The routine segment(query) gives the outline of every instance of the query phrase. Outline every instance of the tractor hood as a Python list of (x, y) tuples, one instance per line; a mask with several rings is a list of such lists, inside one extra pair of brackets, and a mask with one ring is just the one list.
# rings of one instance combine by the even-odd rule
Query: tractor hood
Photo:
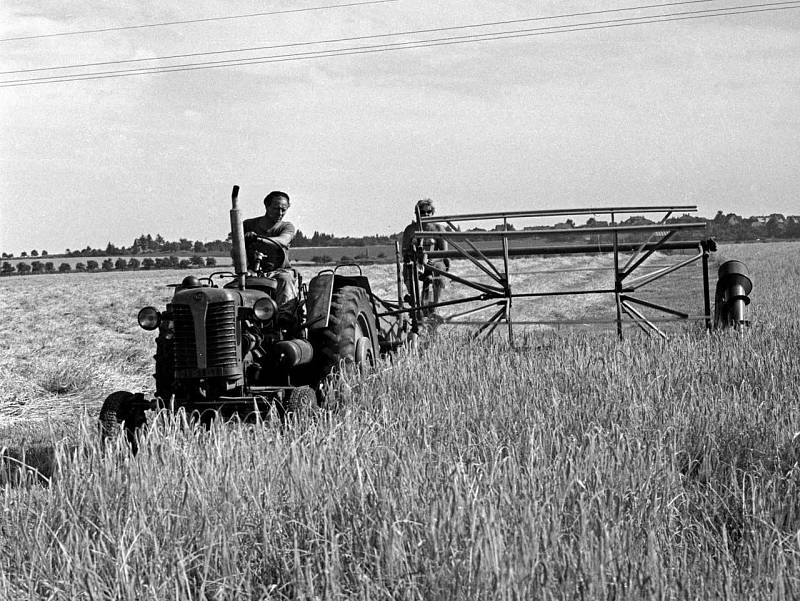
[(180, 378), (197, 378), (220, 377), (238, 380), (243, 376), (241, 364), (241, 330), (237, 322), (237, 314), (243, 303), (242, 290), (205, 287), (197, 287), (177, 290), (168, 308), (173, 316), (175, 343), (175, 377)]

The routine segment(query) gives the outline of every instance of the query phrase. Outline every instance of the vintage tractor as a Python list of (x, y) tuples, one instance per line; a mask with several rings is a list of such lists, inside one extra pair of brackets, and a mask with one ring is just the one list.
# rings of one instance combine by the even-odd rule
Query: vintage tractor
[(122, 431), (135, 448), (137, 430), (146, 424), (146, 410), (160, 408), (181, 409), (205, 422), (215, 416), (264, 416), (275, 407), (282, 416), (301, 407), (323, 405), (331, 400), (326, 395), (326, 382), (341, 366), (366, 367), (374, 364), (381, 351), (401, 345), (408, 329), (404, 314), (393, 316), (391, 325), (379, 333), (376, 302), (367, 277), (357, 268), (350, 276), (335, 270), (323, 270), (306, 285), (295, 271), (298, 299), (280, 308), (276, 302), (277, 280), (268, 274), (284, 263), (285, 249), (267, 238), (251, 239), (246, 247), (238, 201), (238, 186), (233, 187), (231, 219), (235, 273), (218, 272), (202, 278), (188, 276), (175, 286), (174, 296), (163, 311), (149, 306), (139, 310), (138, 324), (146, 330), (159, 331), (156, 340), (154, 396), (120, 390), (106, 397), (100, 412), (101, 431), (106, 438), (113, 438)]

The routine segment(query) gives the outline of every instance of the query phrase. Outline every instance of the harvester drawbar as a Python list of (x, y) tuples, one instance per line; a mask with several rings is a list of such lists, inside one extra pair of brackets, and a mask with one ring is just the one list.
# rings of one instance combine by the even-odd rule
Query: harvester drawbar
[[(359, 266), (322, 270), (306, 284), (296, 270), (290, 270), (299, 295), (291, 303), (278, 306), (276, 276), (285, 263), (286, 250), (268, 237), (245, 240), (238, 203), (239, 186), (233, 186), (231, 217), (234, 272), (215, 272), (206, 277), (188, 276), (174, 286), (174, 295), (164, 309), (145, 307), (137, 314), (140, 327), (156, 332), (155, 394), (118, 391), (108, 396), (99, 414), (103, 433), (108, 439), (124, 432), (135, 451), (137, 430), (147, 425), (146, 410), (161, 408), (184, 411), (205, 420), (217, 415), (263, 416), (275, 409), (280, 415), (328, 403), (329, 377), (343, 368), (370, 368), (381, 353), (390, 352), (443, 325), (472, 326), (476, 337), (488, 336), (503, 322), (512, 345), (515, 327), (553, 325), (611, 325), (621, 338), (625, 326), (634, 325), (648, 333), (666, 337), (662, 324), (699, 321), (708, 329), (747, 325), (745, 312), (752, 286), (745, 265), (735, 260), (720, 265), (712, 316), (709, 280), (709, 255), (717, 249), (713, 240), (704, 237), (706, 224), (687, 217), (693, 206), (673, 206), (505, 212), (430, 217), (418, 215), (411, 256), (402, 257), (396, 244), (397, 299), (379, 299)], [(686, 295), (681, 283), (658, 287), (658, 283), (699, 262), (702, 307), (697, 310), (675, 307), (671, 302)], [(591, 299), (592, 316), (575, 319), (540, 315), (556, 298), (573, 296), (587, 299), (610, 298), (608, 317), (601, 314), (602, 303)], [(582, 215), (593, 215), (586, 227), (576, 227), (571, 218), (558, 225), (542, 225), (541, 221)], [(584, 256), (584, 265), (540, 258)], [(640, 214), (663, 214), (657, 222), (643, 219)], [(686, 218), (669, 219), (679, 210)], [(655, 286), (655, 298), (645, 293)], [(444, 281), (452, 285), (443, 295)], [(517, 229), (526, 220), (534, 224)], [(460, 224), (474, 226), (462, 232)], [(519, 319), (511, 311), (522, 311)]]

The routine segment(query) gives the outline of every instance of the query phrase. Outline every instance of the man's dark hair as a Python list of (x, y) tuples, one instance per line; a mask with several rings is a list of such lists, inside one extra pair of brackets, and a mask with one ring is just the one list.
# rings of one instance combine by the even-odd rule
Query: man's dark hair
[(281, 198), (285, 198), (289, 204), (291, 202), (288, 194), (284, 192), (280, 191), (271, 191), (264, 199), (264, 203), (265, 207), (268, 207), (274, 199)]

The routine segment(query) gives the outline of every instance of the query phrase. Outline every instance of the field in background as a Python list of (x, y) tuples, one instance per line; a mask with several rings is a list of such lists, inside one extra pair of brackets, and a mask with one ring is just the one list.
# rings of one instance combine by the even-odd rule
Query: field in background
[[(362, 246), (304, 247), (293, 247), (290, 252), (291, 260), (297, 262), (312, 262), (315, 257), (329, 257), (333, 262), (340, 261), (343, 257), (352, 259), (358, 256), (371, 260), (389, 260), (394, 261), (395, 250), (393, 245), (368, 245)], [(115, 263), (120, 257), (127, 262), (133, 257), (141, 263), (145, 258), (166, 258), (171, 255), (177, 256), (181, 260), (190, 260), (194, 253), (176, 252), (174, 253), (163, 253), (128, 255), (65, 257), (50, 255), (42, 257), (16, 257), (7, 260), (14, 266), (21, 262), (31, 264), (36, 261), (43, 263), (52, 262), (56, 271), (62, 263), (67, 263), (73, 268), (79, 263), (86, 265), (91, 259), (101, 265), (105, 259), (110, 259)], [(202, 258), (213, 257), (219, 267), (228, 267), (232, 265), (232, 260), (229, 254), (211, 253), (198, 253)]]
[[(749, 314), (754, 324), (747, 332), (707, 335), (693, 328), (665, 343), (632, 333), (621, 343), (607, 332), (534, 331), (512, 351), (501, 340), (475, 345), (456, 333), (440, 337), (421, 355), (401, 353), (363, 381), (342, 381), (345, 409), (327, 419), (304, 421), (292, 428), (223, 425), (207, 433), (181, 430), (173, 423), (157, 425), (136, 460), (98, 450), (91, 423), (80, 419), (84, 410), (94, 416), (103, 397), (115, 389), (149, 389), (154, 337), (135, 326), (135, 313), (143, 304), (163, 305), (172, 294), (164, 285), (183, 277), (179, 271), (41, 276), (0, 279), (0, 433), (7, 444), (40, 436), (48, 421), (59, 444), (79, 445), (77, 455), (60, 452), (61, 470), (50, 487), (6, 488), (0, 520), (0, 598), (118, 598), (156, 599), (223, 598), (518, 598), (656, 599), (665, 598), (790, 598), (800, 596), (800, 372), (796, 293), (800, 280), (800, 243), (722, 246), (717, 260), (736, 258), (747, 262), (755, 284)], [(394, 266), (377, 264), (367, 271), (382, 296), (395, 295)], [(585, 306), (540, 306), (535, 314), (599, 311), (590, 298)], [(563, 272), (559, 278), (598, 278), (597, 272)]]

